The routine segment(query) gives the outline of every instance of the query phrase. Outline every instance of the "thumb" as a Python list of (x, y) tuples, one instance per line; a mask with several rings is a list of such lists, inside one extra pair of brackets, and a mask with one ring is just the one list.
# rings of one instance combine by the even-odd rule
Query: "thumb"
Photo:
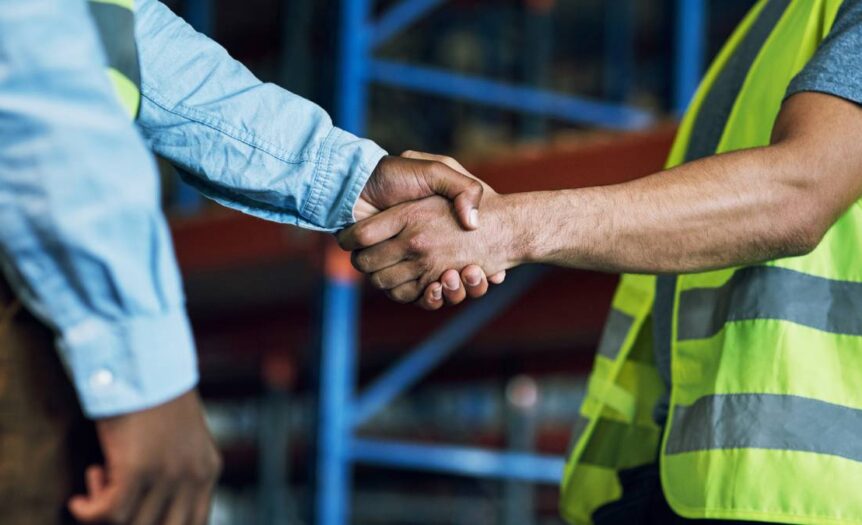
[[(454, 201), (459, 220), (466, 229), (474, 229), (478, 227), (478, 208), (484, 192), (484, 187), (480, 181), (468, 171), (456, 160), (448, 156), (408, 150), (402, 153), (401, 157), (419, 160), (432, 161), (443, 164), (451, 170), (447, 173), (442, 173), (443, 169), (437, 168), (441, 173), (425, 177), (430, 189), (436, 193), (444, 196)], [(430, 185), (436, 181), (438, 185), (446, 185), (447, 182), (452, 181), (446, 189), (442, 188), (438, 189)], [(474, 188), (470, 181), (478, 184), (479, 188)]]
[(442, 163), (437, 162), (429, 165), (430, 169), (424, 171), (423, 175), (428, 188), (436, 194), (443, 196), (453, 201), (458, 220), (465, 229), (472, 230), (478, 228), (478, 209), (481, 202), (484, 190), (482, 184), (475, 179), (459, 172)]
[(78, 519), (86, 519), (93, 515), (95, 510), (106, 506), (107, 478), (105, 470), (103, 466), (92, 465), (86, 469), (85, 476), (86, 494), (71, 497), (68, 504), (70, 512)]

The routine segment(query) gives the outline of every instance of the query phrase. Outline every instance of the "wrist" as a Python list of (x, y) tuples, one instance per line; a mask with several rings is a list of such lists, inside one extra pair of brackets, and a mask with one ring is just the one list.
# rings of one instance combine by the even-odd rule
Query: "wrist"
[(490, 225), (495, 233), (496, 240), (492, 249), (497, 250), (504, 256), (506, 269), (529, 263), (537, 262), (537, 249), (535, 239), (535, 233), (534, 214), (532, 210), (530, 194), (526, 193), (519, 193), (506, 195), (498, 195), (491, 211), (493, 218)]
[(383, 155), (372, 170), (363, 187), (353, 207), (353, 222), (359, 222), (372, 216), (381, 211), (373, 202), (375, 192), (380, 192), (376, 187), (378, 184), (379, 173), (384, 165), (391, 156)]

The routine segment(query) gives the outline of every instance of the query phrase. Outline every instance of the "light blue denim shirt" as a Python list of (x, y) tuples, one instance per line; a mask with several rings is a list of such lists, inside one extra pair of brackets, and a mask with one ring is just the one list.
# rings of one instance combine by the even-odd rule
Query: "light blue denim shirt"
[(136, 33), (142, 72), (142, 104), (137, 128), (129, 122), (105, 74), (105, 58), (84, 0), (5, 0), (0, 3), (0, 260), (4, 273), (28, 308), (56, 331), (58, 347), (88, 416), (103, 417), (158, 405), (196, 385), (197, 365), (177, 267), (159, 200), (158, 178), (150, 148), (188, 172), (188, 181), (205, 194), (223, 204), (263, 218), (330, 232), (353, 222), (352, 208), (370, 173), (385, 152), (373, 143), (335, 128), (323, 109), (274, 85), (262, 83), (217, 44), (198, 33), (156, 0), (136, 1)]

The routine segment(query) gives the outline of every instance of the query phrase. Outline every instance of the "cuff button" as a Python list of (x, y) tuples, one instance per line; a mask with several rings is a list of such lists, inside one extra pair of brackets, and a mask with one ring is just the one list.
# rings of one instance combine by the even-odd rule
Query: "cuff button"
[(94, 389), (103, 389), (114, 383), (114, 375), (109, 369), (99, 369), (91, 374), (89, 380), (90, 387)]

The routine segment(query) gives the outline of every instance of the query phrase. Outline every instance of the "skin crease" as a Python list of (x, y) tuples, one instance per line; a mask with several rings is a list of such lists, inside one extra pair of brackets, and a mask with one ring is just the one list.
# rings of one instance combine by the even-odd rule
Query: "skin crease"
[(799, 93), (786, 100), (776, 121), (771, 145), (709, 157), (624, 184), (584, 189), (502, 195), (485, 190), (482, 227), (474, 232), (459, 231), (453, 219), (430, 217), (434, 212), (446, 214), (445, 204), (435, 199), (402, 205), (342, 232), (339, 238), (344, 248), (360, 250), (353, 256), (357, 268), (370, 274), (372, 285), (386, 289), (402, 303), (418, 299), (424, 308), (440, 307), (425, 286), (440, 278), (445, 268), (459, 268), (474, 262), (488, 274), (529, 262), (614, 272), (657, 273), (694, 272), (754, 263), (807, 253), (815, 248), (831, 225), (862, 195), (862, 107), (839, 98), (818, 93)]

